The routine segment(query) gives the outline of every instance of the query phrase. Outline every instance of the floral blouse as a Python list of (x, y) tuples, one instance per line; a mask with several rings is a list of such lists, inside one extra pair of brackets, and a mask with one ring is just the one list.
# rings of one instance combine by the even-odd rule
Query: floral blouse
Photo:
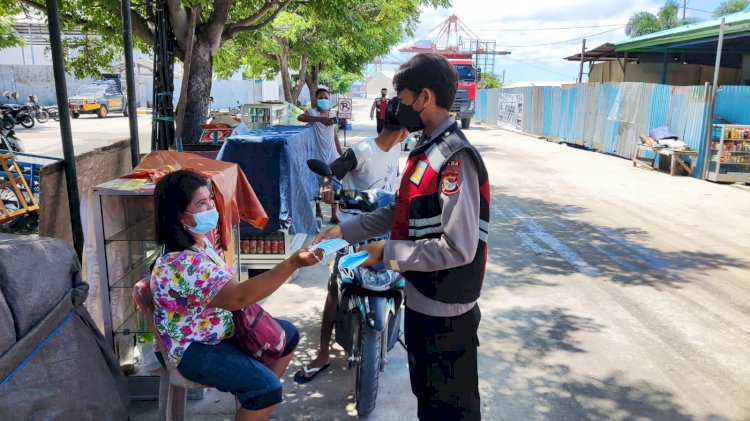
[(157, 260), (152, 273), (150, 285), (155, 304), (154, 321), (160, 336), (169, 353), (169, 361), (176, 367), (188, 346), (194, 342), (214, 345), (234, 334), (234, 327), (230, 311), (208, 305), (218, 293), (234, 275), (233, 271), (209, 245), (210, 248), (189, 250), (165, 254)]

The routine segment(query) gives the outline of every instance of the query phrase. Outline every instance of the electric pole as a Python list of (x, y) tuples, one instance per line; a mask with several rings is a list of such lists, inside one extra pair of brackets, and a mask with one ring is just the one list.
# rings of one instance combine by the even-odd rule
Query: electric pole
[(687, 0), (683, 0), (683, 12), (682, 19), (684, 22), (686, 18), (686, 14)]
[(585, 55), (586, 44), (586, 40), (585, 37), (582, 41), (582, 49), (581, 54), (579, 71), (578, 82), (579, 84), (582, 83), (583, 68)]

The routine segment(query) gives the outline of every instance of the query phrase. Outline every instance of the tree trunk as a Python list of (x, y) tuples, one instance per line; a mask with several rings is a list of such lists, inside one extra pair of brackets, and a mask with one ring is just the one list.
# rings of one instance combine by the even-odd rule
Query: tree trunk
[(322, 68), (322, 65), (315, 65), (310, 68), (305, 78), (306, 84), (309, 90), (311, 101), (311, 105), (313, 108), (317, 107), (317, 99), (315, 93), (319, 86), (319, 74)]
[(293, 98), (291, 83), (292, 85), (291, 76), (289, 70), (288, 60), (288, 56), (284, 54), (281, 54), (276, 56), (279, 64), (280, 74), (284, 96), (285, 101), (292, 103), (296, 105), (296, 100), (297, 99)]
[(190, 68), (190, 73), (182, 77), (188, 77), (188, 84), (187, 95), (185, 103), (185, 109), (184, 126), (182, 131), (183, 143), (188, 144), (194, 144), (198, 142), (202, 133), (202, 125), (206, 122), (213, 75), (212, 71), (213, 61), (213, 56), (211, 46), (209, 42), (205, 42), (199, 39), (193, 49)]

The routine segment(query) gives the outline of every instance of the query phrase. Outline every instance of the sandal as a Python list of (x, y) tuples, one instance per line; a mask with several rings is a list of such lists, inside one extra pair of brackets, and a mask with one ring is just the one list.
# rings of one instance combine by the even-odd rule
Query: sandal
[(329, 368), (330, 364), (329, 362), (321, 367), (311, 369), (306, 365), (295, 373), (294, 377), (294, 381), (301, 384), (304, 384), (311, 381), (319, 374)]

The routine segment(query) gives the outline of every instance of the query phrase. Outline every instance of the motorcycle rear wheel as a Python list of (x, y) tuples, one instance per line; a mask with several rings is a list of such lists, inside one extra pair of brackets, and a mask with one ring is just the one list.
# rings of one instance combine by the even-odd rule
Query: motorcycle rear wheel
[(30, 128), (34, 127), (35, 123), (34, 119), (31, 115), (27, 114), (24, 114), (24, 115), (20, 117), (18, 121), (22, 126), (26, 128)]
[(2, 120), (2, 125), (3, 129), (7, 130), (11, 130), (15, 127), (15, 123), (12, 118), (8, 117), (3, 117)]
[(36, 116), (36, 120), (40, 123), (45, 123), (49, 120), (49, 116), (50, 117), (48, 112), (44, 110), (41, 110), (37, 112)]
[(355, 389), (355, 399), (357, 412), (360, 417), (364, 417), (370, 414), (374, 410), (376, 403), (378, 388), (378, 380), (380, 369), (382, 338), (383, 331), (378, 332), (368, 326), (362, 321), (359, 330), (356, 380)]

